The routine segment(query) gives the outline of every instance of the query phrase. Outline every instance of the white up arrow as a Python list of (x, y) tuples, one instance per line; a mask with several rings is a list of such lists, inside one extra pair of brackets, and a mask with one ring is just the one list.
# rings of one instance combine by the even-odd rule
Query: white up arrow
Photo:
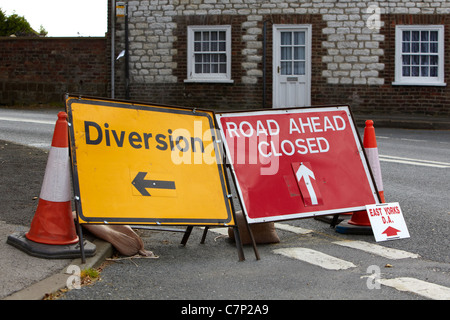
[(316, 194), (314, 189), (311, 183), (310, 177), (314, 179), (315, 181), (315, 177), (313, 171), (312, 171), (302, 163), (301, 164), (299, 168), (296, 173), (296, 177), (298, 182), (303, 178), (305, 182), (308, 192), (310, 196), (312, 205), (318, 205), (318, 202)]

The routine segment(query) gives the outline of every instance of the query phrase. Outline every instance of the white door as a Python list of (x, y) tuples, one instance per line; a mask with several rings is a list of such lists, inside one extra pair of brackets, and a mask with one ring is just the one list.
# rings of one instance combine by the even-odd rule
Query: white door
[(273, 108), (295, 107), (310, 106), (311, 52), (311, 25), (274, 25), (273, 28), (273, 76)]

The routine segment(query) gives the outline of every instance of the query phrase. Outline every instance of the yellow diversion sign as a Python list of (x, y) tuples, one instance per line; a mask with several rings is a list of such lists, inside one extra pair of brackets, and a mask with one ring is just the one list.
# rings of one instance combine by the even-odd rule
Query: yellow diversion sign
[(233, 217), (225, 173), (222, 163), (222, 155), (219, 150), (216, 139), (216, 126), (213, 112), (201, 110), (159, 106), (83, 97), (67, 96), (66, 107), (69, 118), (70, 149), (72, 162), (75, 199), (80, 222), (87, 223), (194, 225), (234, 225)]

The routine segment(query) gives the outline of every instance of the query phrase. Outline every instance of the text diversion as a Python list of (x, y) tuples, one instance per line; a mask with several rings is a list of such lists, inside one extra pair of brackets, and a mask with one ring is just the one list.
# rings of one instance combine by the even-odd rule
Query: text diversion
[(152, 144), (156, 142), (155, 148), (162, 151), (168, 150), (169, 146), (171, 151), (177, 150), (181, 152), (196, 152), (205, 153), (205, 147), (201, 138), (197, 137), (190, 137), (187, 130), (178, 130), (183, 132), (186, 136), (176, 134), (177, 130), (172, 131), (171, 129), (168, 129), (166, 134), (159, 133), (154, 135), (148, 132), (140, 133), (133, 131), (128, 133), (123, 130), (119, 131), (109, 128), (109, 123), (104, 123), (103, 128), (98, 123), (91, 121), (84, 121), (85, 135), (85, 140), (87, 145), (95, 145), (104, 144), (109, 147), (112, 146), (116, 146), (120, 148), (124, 146), (124, 144), (128, 144), (135, 149), (149, 149)]

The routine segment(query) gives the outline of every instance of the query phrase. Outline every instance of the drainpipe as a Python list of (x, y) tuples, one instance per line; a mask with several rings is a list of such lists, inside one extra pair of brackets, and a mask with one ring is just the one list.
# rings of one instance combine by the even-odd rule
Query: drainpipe
[(129, 51), (128, 30), (128, 5), (126, 2), (125, 7), (125, 94), (126, 100), (130, 100), (129, 85)]
[(115, 49), (115, 0), (111, 0), (111, 11), (110, 15), (111, 23), (111, 35), (110, 33), (111, 39), (111, 98), (114, 99), (115, 95), (115, 53), (114, 55)]
[(266, 42), (267, 38), (266, 40), (267, 33), (266, 35), (267, 29), (267, 21), (264, 21), (263, 28), (263, 101), (262, 108), (265, 108), (266, 106)]

